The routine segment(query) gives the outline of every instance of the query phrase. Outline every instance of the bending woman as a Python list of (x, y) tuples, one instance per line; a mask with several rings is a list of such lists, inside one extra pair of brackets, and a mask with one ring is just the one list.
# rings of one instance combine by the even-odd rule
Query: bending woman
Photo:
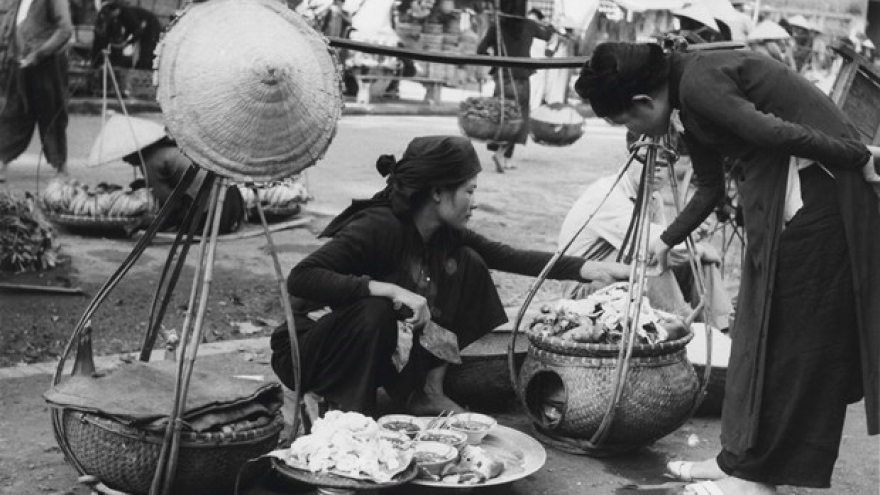
[[(537, 276), (552, 254), (517, 249), (489, 240), (465, 227), (475, 206), (474, 195), (481, 166), (470, 140), (455, 136), (416, 137), (408, 146), (400, 162), (385, 154), (377, 162), (377, 170), (387, 178), (387, 187), (369, 200), (356, 201), (331, 222), (322, 235), (331, 239), (291, 270), (288, 285), (296, 309), (295, 324), (298, 334), (302, 364), (301, 387), (309, 414), (320, 402), (343, 410), (374, 413), (377, 387), (384, 387), (391, 397), (405, 403), (412, 414), (436, 414), (444, 410), (463, 410), (443, 393), (443, 380), (448, 362), (455, 362), (455, 353), (508, 320), (488, 269)], [(611, 282), (628, 277), (628, 266), (615, 263), (585, 262), (581, 258), (562, 257), (550, 273), (550, 278)], [(294, 388), (288, 331), (284, 324), (272, 335), (272, 367), (284, 385)], [(306, 318), (306, 312), (329, 305), (333, 310), (316, 321)], [(410, 328), (414, 334), (409, 348)]]
[(735, 172), (748, 242), (743, 264), (722, 415), (721, 452), (716, 458), (696, 463), (669, 463), (672, 473), (687, 481), (696, 478), (715, 480), (687, 486), (687, 493), (775, 494), (777, 484), (828, 488), (838, 452), (847, 405), (865, 397), (869, 434), (880, 432), (878, 409), (880, 342), (880, 225), (877, 201), (861, 173), (873, 165), (871, 154), (841, 110), (814, 85), (784, 65), (751, 51), (720, 51), (664, 54), (659, 46), (608, 42), (597, 47), (574, 87), (598, 115), (640, 134), (665, 134), (672, 110), (679, 110), (698, 190), (680, 215), (651, 246), (654, 258), (663, 265), (670, 248), (682, 242), (713, 210), (725, 193), (722, 157), (738, 159)]

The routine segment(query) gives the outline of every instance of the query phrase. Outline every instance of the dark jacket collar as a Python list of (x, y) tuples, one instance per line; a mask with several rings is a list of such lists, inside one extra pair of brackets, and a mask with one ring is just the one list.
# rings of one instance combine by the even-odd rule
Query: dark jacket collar
[(672, 107), (676, 109), (681, 109), (680, 92), (680, 84), (685, 70), (692, 57), (692, 54), (675, 53), (670, 54), (670, 62), (669, 85), (668, 83), (669, 93), (668, 97)]

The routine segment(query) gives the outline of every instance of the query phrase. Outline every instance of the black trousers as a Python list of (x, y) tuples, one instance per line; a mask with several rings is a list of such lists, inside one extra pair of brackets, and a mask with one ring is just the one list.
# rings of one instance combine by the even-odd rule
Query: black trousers
[[(376, 390), (382, 386), (393, 399), (405, 401), (413, 391), (423, 387), (427, 371), (443, 363), (419, 345), (416, 335), (407, 365), (399, 372), (393, 367), (392, 358), (397, 346), (397, 323), (402, 317), (388, 298), (368, 297), (332, 311), (315, 322), (300, 313), (294, 317), (300, 351), (302, 391), (311, 391), (332, 402), (343, 410), (373, 414), (376, 406)], [(432, 319), (457, 335), (460, 348), (465, 347), (507, 320), (486, 264), (471, 248), (462, 248), (452, 254), (445, 273), (437, 276), (442, 280), (432, 308)], [(290, 349), (290, 341), (286, 325), (281, 325), (273, 334), (271, 340), (273, 370), (284, 385), (294, 390), (294, 371)]]
[(5, 94), (6, 102), (0, 113), (0, 161), (8, 163), (16, 159), (27, 149), (35, 128), (39, 130), (41, 141), (47, 162), (57, 169), (65, 166), (67, 158), (67, 147), (66, 130), (68, 122), (67, 102), (68, 72), (68, 62), (65, 54), (56, 54), (46, 58), (34, 66), (23, 69), (16, 67), (11, 68), (9, 83)]
[[(767, 346), (757, 445), (740, 456), (724, 449), (716, 459), (724, 473), (748, 480), (772, 484), (827, 488), (837, 459), (847, 406), (861, 399), (862, 388), (852, 271), (833, 179), (816, 165), (800, 172), (804, 206), (792, 219), (781, 234), (767, 339)], [(728, 380), (728, 390), (742, 385)], [(724, 416), (723, 423), (736, 420)]]

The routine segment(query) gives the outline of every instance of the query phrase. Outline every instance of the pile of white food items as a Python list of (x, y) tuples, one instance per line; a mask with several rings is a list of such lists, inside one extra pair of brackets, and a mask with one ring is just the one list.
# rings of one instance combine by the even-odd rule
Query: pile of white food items
[[(577, 343), (602, 344), (618, 344), (622, 338), (626, 316), (626, 307), (629, 297), (629, 282), (621, 282), (607, 286), (580, 300), (563, 299), (551, 304), (544, 305), (541, 309), (541, 313), (532, 320), (529, 330), (531, 334), (546, 337), (553, 337)], [(686, 335), (688, 330), (684, 320), (676, 315), (652, 308), (647, 297), (643, 295), (638, 321), (639, 325), (635, 332), (635, 344), (654, 344), (665, 341), (676, 340)]]
[(269, 209), (286, 208), (296, 203), (306, 203), (312, 198), (299, 176), (279, 181), (260, 184), (252, 186), (239, 185), (239, 189), (247, 211), (255, 210), (257, 206), (257, 195), (254, 190), (255, 187), (259, 195), (259, 199), (260, 203), (264, 209)]
[(40, 203), (43, 209), (48, 212), (86, 217), (134, 217), (157, 209), (155, 202), (151, 197), (148, 189), (126, 190), (121, 186), (113, 184), (101, 183), (93, 190), (76, 180), (66, 179), (52, 179), (40, 197)]
[(379, 483), (387, 483), (397, 474), (407, 469), (412, 460), (413, 452), (410, 442), (399, 442), (390, 436), (395, 434), (380, 429), (374, 420), (361, 414), (353, 412), (330, 411), (314, 423), (310, 434), (297, 438), (289, 449), (275, 451), (270, 454), (295, 468), (315, 473), (326, 473), (356, 479), (373, 481)]

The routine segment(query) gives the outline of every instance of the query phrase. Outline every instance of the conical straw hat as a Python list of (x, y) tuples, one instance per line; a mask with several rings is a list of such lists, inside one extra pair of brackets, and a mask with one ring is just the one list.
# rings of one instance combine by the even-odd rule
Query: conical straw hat
[(673, 16), (685, 17), (701, 23), (718, 33), (720, 30), (711, 12), (706, 5), (699, 1), (687, 4), (683, 7), (672, 11)]
[(340, 81), (335, 58), (324, 39), (299, 16), (278, 0), (211, 0), (192, 4), (172, 23), (158, 50), (158, 98), (169, 133), (187, 156), (198, 165), (225, 177), (245, 181), (268, 181), (289, 177), (312, 165), (322, 157), (335, 134), (342, 107)]
[(157, 122), (135, 117), (129, 117), (119, 114), (113, 114), (104, 124), (91, 148), (86, 166), (92, 167), (116, 161), (126, 156), (157, 142), (166, 136), (164, 126)]
[(790, 34), (778, 24), (769, 20), (765, 20), (760, 23), (749, 33), (748, 38), (749, 41), (771, 40), (786, 39), (790, 38)]

